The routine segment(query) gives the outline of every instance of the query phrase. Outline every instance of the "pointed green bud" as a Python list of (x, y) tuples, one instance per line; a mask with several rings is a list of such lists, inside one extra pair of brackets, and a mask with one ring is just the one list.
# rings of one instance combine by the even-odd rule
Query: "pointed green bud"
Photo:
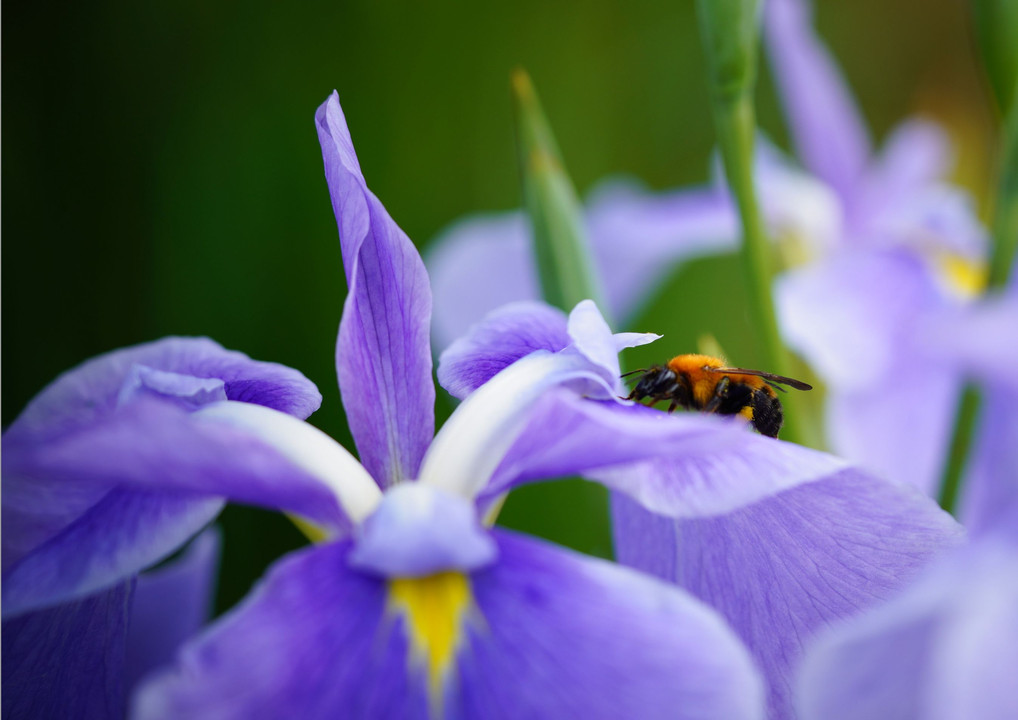
[(755, 81), (760, 18), (760, 6), (758, 0), (698, 0), (697, 9), (710, 75), (710, 88), (716, 99), (728, 102), (752, 92)]
[(982, 57), (984, 66), (998, 106), (1004, 116), (1008, 114), (1018, 89), (1018, 0), (974, 0), (973, 4), (976, 36)]
[(543, 297), (547, 302), (568, 312), (581, 300), (592, 299), (606, 313), (597, 282), (580, 205), (575, 189), (566, 171), (556, 142), (529, 77), (525, 71), (517, 69), (513, 74), (511, 82), (515, 114), (518, 154), (522, 178), (524, 204), (531, 222), (535, 252)]

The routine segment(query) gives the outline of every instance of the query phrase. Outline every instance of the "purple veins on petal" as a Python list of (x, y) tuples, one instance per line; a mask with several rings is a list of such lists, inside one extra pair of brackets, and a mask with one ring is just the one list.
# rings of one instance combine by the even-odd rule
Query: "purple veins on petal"
[(429, 336), (432, 299), (427, 274), (415, 247), (368, 188), (359, 166), (338, 96), (335, 91), (315, 115), (333, 207), (338, 225), (349, 292), (344, 304), (336, 352), (337, 372), (347, 418), (363, 464), (382, 487), (416, 477), (419, 464), (434, 432), (434, 388), (431, 376), (432, 362)]
[(338, 542), (296, 553), (278, 563), (245, 603), (183, 650), (177, 669), (153, 677), (135, 697), (135, 718), (288, 716), (319, 717), (425, 718), (439, 710), (443, 717), (731, 718), (760, 718), (761, 687), (745, 650), (715, 614), (670, 586), (622, 568), (502, 532), (495, 532), (499, 561), (466, 575), (454, 572), (414, 579), (385, 579), (355, 571), (348, 563), (349, 544)]
[(792, 683), (806, 642), (828, 625), (877, 605), (904, 589), (931, 562), (963, 541), (963, 529), (930, 500), (913, 489), (880, 481), (853, 469), (845, 469), (825, 479), (804, 484), (720, 517), (679, 520), (649, 513), (622, 495), (615, 495), (613, 511), (616, 548), (619, 561), (672, 580), (721, 613), (745, 643), (763, 671), (769, 690), (769, 718), (793, 717)]

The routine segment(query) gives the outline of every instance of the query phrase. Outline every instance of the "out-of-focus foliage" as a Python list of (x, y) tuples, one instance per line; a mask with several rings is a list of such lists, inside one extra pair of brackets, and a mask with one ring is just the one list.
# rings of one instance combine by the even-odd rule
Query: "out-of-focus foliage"
[[(289, 5), (258, 0), (246, 3), (22, 3), (5, 7), (3, 29), (3, 217), (2, 348), (4, 425), (55, 374), (99, 352), (169, 334), (209, 335), (228, 347), (299, 368), (318, 384), (326, 400), (312, 421), (349, 446), (332, 361), (344, 287), (338, 242), (313, 124), (314, 110), (333, 88), (339, 89), (370, 185), (408, 234), (422, 247), (444, 224), (468, 212), (516, 207), (521, 201), (513, 140), (509, 72), (523, 65), (533, 78), (579, 193), (607, 174), (630, 173), (661, 189), (706, 180), (714, 139), (694, 3), (649, 2), (564, 4), (311, 2)], [(990, 105), (974, 62), (967, 11), (957, 3), (826, 2), (817, 8), (817, 24), (845, 69), (872, 126), (880, 134), (910, 112), (921, 111), (946, 123), (959, 147), (958, 177), (982, 194), (986, 186)], [(694, 348), (698, 335), (710, 331), (740, 364), (752, 365), (740, 269), (731, 258), (712, 258), (686, 267), (634, 329), (661, 332), (666, 339), (633, 353), (630, 366)], [(238, 598), (269, 560), (302, 540), (286, 520), (257, 511), (232, 510), (225, 515), (223, 604)], [(606, 553), (604, 529), (572, 503), (567, 487), (525, 490), (508, 503), (503, 520), (589, 551)], [(757, 114), (765, 130), (781, 144), (785, 135), (766, 70), (762, 71)], [(440, 414), (452, 406), (440, 396)]]

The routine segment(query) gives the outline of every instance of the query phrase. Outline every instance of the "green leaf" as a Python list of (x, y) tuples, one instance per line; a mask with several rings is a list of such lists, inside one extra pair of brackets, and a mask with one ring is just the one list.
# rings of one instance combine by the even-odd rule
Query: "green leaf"
[(523, 70), (516, 70), (512, 77), (518, 153), (522, 180), (524, 204), (530, 218), (535, 252), (543, 297), (547, 302), (568, 312), (583, 299), (592, 299), (607, 318), (607, 313), (596, 277), (585, 230), (581, 207), (572, 183), (566, 171), (556, 142), (529, 77)]

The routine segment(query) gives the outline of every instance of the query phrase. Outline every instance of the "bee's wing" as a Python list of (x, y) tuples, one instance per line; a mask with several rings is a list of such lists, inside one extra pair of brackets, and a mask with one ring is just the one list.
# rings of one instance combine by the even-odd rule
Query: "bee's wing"
[(730, 373), (757, 376), (774, 383), (782, 384), (800, 390), (813, 390), (812, 386), (804, 382), (794, 379), (778, 375), (756, 370), (737, 368), (726, 367), (722, 368), (704, 368), (711, 372), (720, 373)]

